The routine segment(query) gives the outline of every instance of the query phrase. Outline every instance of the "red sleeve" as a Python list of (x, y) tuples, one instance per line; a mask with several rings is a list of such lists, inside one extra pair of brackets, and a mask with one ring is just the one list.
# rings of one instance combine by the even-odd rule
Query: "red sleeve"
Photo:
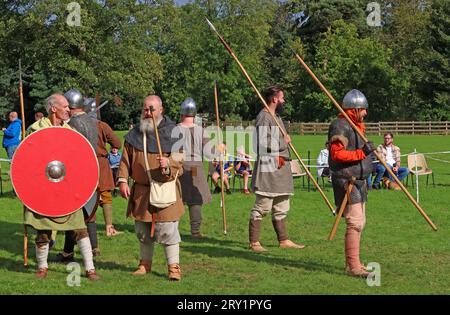
[(331, 158), (333, 161), (340, 162), (352, 162), (362, 160), (366, 157), (365, 153), (360, 149), (352, 150), (353, 151), (347, 150), (345, 150), (344, 146), (339, 140), (335, 141), (331, 144)]

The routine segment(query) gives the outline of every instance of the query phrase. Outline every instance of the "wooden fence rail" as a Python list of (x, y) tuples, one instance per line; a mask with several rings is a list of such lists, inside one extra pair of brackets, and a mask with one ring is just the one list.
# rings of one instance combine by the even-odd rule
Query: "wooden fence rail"
[[(386, 132), (391, 132), (396, 135), (399, 134), (426, 135), (449, 135), (450, 121), (399, 121), (395, 122), (390, 122), (366, 123), (366, 134), (382, 135)], [(288, 133), (292, 134), (309, 135), (317, 135), (326, 134), (328, 131), (329, 123), (297, 123), (285, 122)], [(240, 126), (244, 128), (254, 125), (254, 121), (225, 121), (221, 123), (221, 128), (225, 129), (227, 126), (234, 127), (238, 127)], [(207, 122), (204, 122), (203, 126), (206, 127), (211, 124)]]

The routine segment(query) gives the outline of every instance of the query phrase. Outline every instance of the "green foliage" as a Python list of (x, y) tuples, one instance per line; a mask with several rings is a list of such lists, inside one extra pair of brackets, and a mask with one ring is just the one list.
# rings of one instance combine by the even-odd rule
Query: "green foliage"
[(428, 25), (430, 50), (424, 55), (423, 67), (421, 67), (422, 73), (422, 82), (420, 82), (420, 92), (424, 100), (424, 104), (428, 110), (423, 114), (424, 118), (438, 120), (450, 120), (450, 63), (449, 59), (450, 45), (450, 6), (448, 1), (437, 0), (433, 2), (431, 7), (430, 24)]
[[(42, 109), (45, 98), (53, 92), (78, 87), (86, 96), (93, 97), (99, 92), (102, 101), (110, 99), (110, 103), (102, 112), (102, 118), (116, 128), (126, 128), (138, 120), (143, 97), (155, 92), (162, 97), (167, 115), (177, 120), (179, 104), (187, 97), (193, 97), (199, 106), (199, 111), (214, 117), (213, 81), (218, 83), (221, 118), (252, 120), (261, 108), (261, 103), (234, 61), (205, 22), (204, 17), (208, 17), (232, 48), (260, 91), (269, 85), (278, 84), (284, 87), (287, 102), (283, 117), (292, 121), (329, 121), (336, 113), (331, 103), (293, 57), (291, 49), (299, 53), (339, 102), (348, 89), (357, 88), (363, 91), (370, 101), (370, 121), (397, 120), (450, 119), (449, 96), (449, 1), (381, 0), (382, 27), (367, 26), (367, 1), (357, 0), (298, 0), (288, 1), (266, 0), (197, 0), (182, 6), (176, 6), (173, 0), (153, 1), (119, 0), (101, 1), (79, 0), (81, 26), (70, 26), (67, 22), (71, 13), (66, 9), (70, 0), (17, 0), (0, 2), (0, 116), (13, 109), (18, 110), (18, 60), (22, 58), (26, 117), (32, 117), (34, 110)], [(113, 102), (117, 97), (123, 101), (120, 107)]]
[[(369, 100), (369, 119), (373, 116), (380, 120), (389, 120), (392, 116), (392, 105), (389, 98), (391, 86), (390, 82), (394, 74), (389, 65), (390, 51), (380, 43), (369, 38), (360, 38), (355, 25), (346, 23), (342, 20), (336, 20), (317, 48), (318, 72), (321, 76), (324, 84), (331, 87), (330, 93), (337, 96), (340, 102), (346, 93), (353, 88), (361, 90)], [(314, 114), (321, 120), (329, 120), (334, 116), (329, 102), (327, 108), (322, 105), (326, 100), (323, 93), (312, 92), (310, 98), (310, 105), (314, 110)]]

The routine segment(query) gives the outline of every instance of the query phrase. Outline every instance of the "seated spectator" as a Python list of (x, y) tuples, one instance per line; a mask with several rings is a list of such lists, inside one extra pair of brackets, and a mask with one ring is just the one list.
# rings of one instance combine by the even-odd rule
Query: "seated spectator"
[(36, 112), (34, 116), (35, 120), (36, 121), (37, 121), (44, 117), (44, 114), (41, 112)]
[[(231, 192), (229, 184), (229, 179), (231, 176), (231, 171), (233, 168), (233, 163), (229, 157), (227, 157), (226, 150), (226, 144), (224, 143), (219, 146), (218, 151), (222, 153), (224, 157), (223, 165), (224, 175), (223, 181), (226, 188), (226, 192), (227, 194), (231, 194)], [(211, 175), (211, 177), (215, 187), (214, 193), (219, 193), (221, 192), (221, 188), (219, 187), (220, 169), (220, 163), (216, 160), (218, 159), (214, 159), (213, 164), (214, 169)]]
[[(384, 143), (379, 145), (377, 149), (381, 156), (388, 166), (394, 173), (398, 178), (401, 181), (408, 176), (409, 172), (408, 168), (400, 167), (400, 147), (393, 145), (393, 134), (389, 132), (384, 135)], [(381, 162), (376, 165), (376, 176), (373, 183), (372, 188), (375, 189), (380, 189), (380, 183), (384, 176), (385, 178), (383, 182), (386, 188), (397, 190), (401, 189), (388, 172)]]
[[(114, 183), (116, 184), (117, 182), (117, 175), (120, 162), (122, 155), (119, 151), (118, 148), (111, 147), (111, 149), (107, 157), (111, 169), (113, 174)], [(117, 196), (117, 192), (115, 188), (112, 195)]]
[(252, 166), (250, 160), (251, 156), (245, 153), (244, 149), (242, 147), (237, 149), (237, 158), (235, 162), (234, 163), (235, 173), (240, 175), (243, 177), (244, 181), (244, 186), (243, 193), (247, 194), (251, 194), (248, 188), (248, 181), (249, 177), (252, 173)]
[(331, 175), (330, 170), (328, 165), (329, 147), (329, 143), (328, 140), (325, 144), (325, 148), (321, 150), (317, 159), (317, 175), (319, 178), (322, 177), (327, 177), (331, 180)]

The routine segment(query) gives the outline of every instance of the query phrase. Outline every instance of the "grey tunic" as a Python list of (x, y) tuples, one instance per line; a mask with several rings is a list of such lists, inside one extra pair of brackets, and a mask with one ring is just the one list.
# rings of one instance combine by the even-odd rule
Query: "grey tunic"
[(202, 150), (204, 146), (210, 139), (204, 137), (202, 128), (199, 126), (188, 128), (178, 125), (178, 126), (183, 133), (184, 145), (184, 151), (186, 154), (184, 165), (184, 172), (180, 179), (182, 190), (182, 198), (184, 203), (188, 205), (203, 205), (211, 202), (211, 196), (204, 170), (202, 155)]
[[(254, 169), (252, 180), (252, 188), (255, 193), (271, 197), (283, 195), (292, 195), (294, 191), (293, 180), (290, 163), (290, 153), (288, 145), (285, 141), (280, 130), (275, 123), (271, 115), (263, 109), (258, 115), (255, 122), (256, 126), (253, 142), (256, 146), (257, 158)], [(286, 160), (285, 165), (280, 169), (277, 168), (276, 156), (283, 156)], [(286, 130), (280, 116), (276, 114), (277, 120), (282, 127), (284, 131)]]
[(80, 112), (72, 116), (68, 124), (74, 129), (80, 133), (85, 137), (86, 137), (93, 148), (95, 152), (97, 148), (98, 137), (97, 120), (91, 116), (90, 116), (84, 112)]

